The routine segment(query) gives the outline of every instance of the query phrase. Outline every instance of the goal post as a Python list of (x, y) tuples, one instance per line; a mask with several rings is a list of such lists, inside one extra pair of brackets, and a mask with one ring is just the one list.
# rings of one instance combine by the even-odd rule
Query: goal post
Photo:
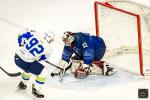
[(117, 55), (126, 55), (130, 53), (134, 54), (133, 58), (138, 57), (137, 61), (131, 63), (129, 62), (131, 61), (124, 62), (129, 64), (128, 68), (129, 67), (133, 66), (133, 65), (138, 67), (134, 67), (132, 72), (134, 72), (134, 70), (138, 70), (139, 71), (134, 73), (139, 73), (142, 75), (149, 74), (150, 72), (150, 46), (150, 41), (149, 43), (150, 35), (150, 8), (144, 5), (140, 4), (127, 0), (111, 0), (107, 2), (103, 2), (95, 1), (94, 5), (95, 15), (95, 19), (96, 35), (102, 37), (106, 43), (107, 49), (104, 58), (110, 58)]

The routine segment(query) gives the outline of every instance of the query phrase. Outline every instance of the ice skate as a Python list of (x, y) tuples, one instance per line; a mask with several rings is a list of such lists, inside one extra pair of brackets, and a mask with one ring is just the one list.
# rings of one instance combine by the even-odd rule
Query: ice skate
[(32, 84), (32, 93), (35, 97), (40, 98), (44, 98), (44, 95), (39, 92), (34, 86), (34, 84)]
[(16, 93), (20, 93), (21, 91), (21, 93), (26, 91), (27, 85), (21, 81), (18, 85), (16, 90), (15, 91)]
[(27, 85), (21, 81), (18, 86), (18, 89), (23, 90), (25, 90), (27, 87)]
[(107, 76), (109, 76), (117, 72), (118, 71), (114, 68), (110, 67), (107, 66), (107, 70), (105, 74)]

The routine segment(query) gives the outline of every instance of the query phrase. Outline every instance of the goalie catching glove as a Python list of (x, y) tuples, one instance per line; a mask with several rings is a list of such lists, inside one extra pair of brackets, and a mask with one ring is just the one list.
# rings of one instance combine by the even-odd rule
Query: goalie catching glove
[(87, 77), (91, 72), (90, 67), (89, 69), (90, 65), (84, 64), (80, 64), (80, 65), (77, 70), (76, 70), (74, 74), (75, 75), (75, 79), (76, 78), (82, 79)]

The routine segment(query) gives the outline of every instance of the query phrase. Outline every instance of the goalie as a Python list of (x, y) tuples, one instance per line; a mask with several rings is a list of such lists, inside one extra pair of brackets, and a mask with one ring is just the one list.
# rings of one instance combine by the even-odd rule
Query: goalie
[[(86, 77), (91, 74), (98, 74), (107, 75), (111, 75), (115, 72), (114, 69), (115, 68), (110, 67), (106, 62), (102, 61), (101, 60), (105, 54), (106, 48), (104, 40), (100, 37), (95, 36), (91, 36), (87, 33), (80, 32), (74, 33), (70, 31), (67, 31), (66, 33), (65, 31), (62, 37), (63, 42), (65, 43), (62, 55), (62, 59), (59, 63), (59, 67), (60, 67), (63, 69), (68, 70), (69, 68), (68, 69), (69, 64), (71, 64), (71, 68), (70, 68), (72, 73), (74, 73), (75, 77), (81, 79)], [(57, 68), (54, 70), (54, 74), (57, 75), (59, 75), (61, 72), (61, 70)]]

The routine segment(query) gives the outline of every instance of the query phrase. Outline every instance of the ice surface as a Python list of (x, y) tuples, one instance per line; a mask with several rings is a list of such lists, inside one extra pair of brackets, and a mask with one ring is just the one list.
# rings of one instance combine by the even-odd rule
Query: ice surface
[[(52, 30), (56, 35), (56, 39), (53, 45), (54, 47), (54, 51), (52, 57), (50, 61), (57, 64), (60, 58), (62, 49), (61, 35), (64, 31), (68, 30), (75, 31), (82, 31), (91, 32), (94, 34), (95, 31), (91, 30), (95, 28), (94, 19), (94, 12), (93, 4), (94, 0), (0, 0), (0, 13), (1, 11), (0, 18), (0, 65), (8, 71), (11, 72), (21, 71), (14, 63), (14, 57), (13, 59), (14, 54), (17, 44), (16, 38), (19, 32), (26, 28), (31, 28), (36, 29), (40, 31), (47, 31)], [(104, 76), (91, 76), (83, 80), (75, 79), (73, 75), (67, 74), (64, 78), (62, 82), (59, 82), (59, 77), (53, 78), (47, 72), (47, 76), (47, 82), (46, 80), (44, 91), (46, 91), (46, 96), (47, 100), (107, 100), (138, 100), (138, 88), (146, 88), (150, 89), (150, 79), (136, 75), (125, 70), (121, 68), (117, 67), (118, 72), (112, 76), (108, 77)], [(32, 100), (31, 89), (31, 84), (34, 80), (34, 76), (29, 84), (29, 88), (25, 92), (21, 93), (22, 92), (16, 92), (16, 87), (19, 82), (19, 78), (11, 78), (6, 75), (0, 70), (0, 100)], [(49, 72), (53, 69), (52, 67), (47, 65)], [(146, 4), (149, 4), (148, 0), (142, 0), (143, 2), (146, 1)], [(111, 61), (116, 61), (117, 57)]]

